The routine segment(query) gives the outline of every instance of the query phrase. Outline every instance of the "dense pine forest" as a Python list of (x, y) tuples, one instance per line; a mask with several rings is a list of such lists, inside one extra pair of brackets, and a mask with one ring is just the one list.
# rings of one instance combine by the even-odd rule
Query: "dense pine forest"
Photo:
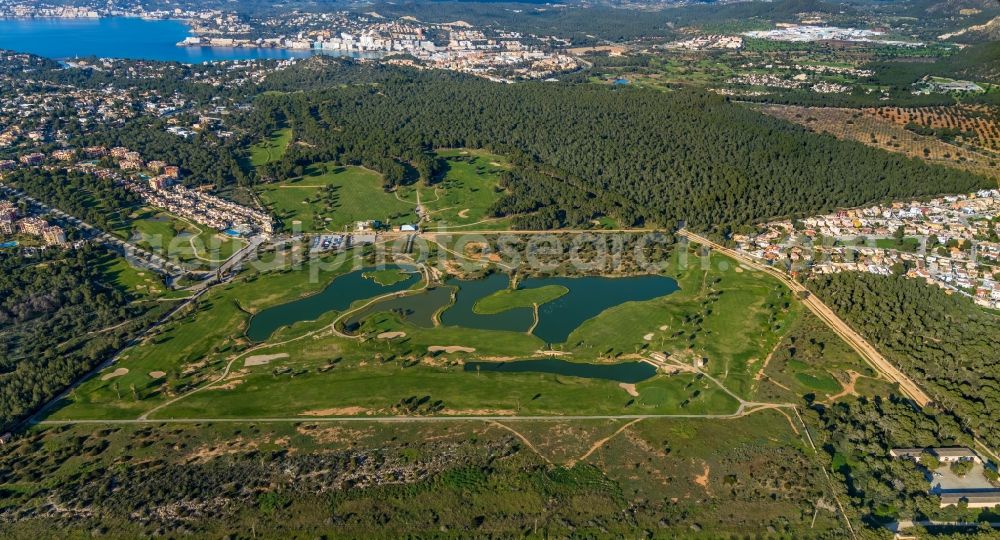
[(100, 268), (113, 256), (102, 249), (88, 247), (74, 250), (47, 250), (36, 257), (0, 251), (0, 431), (4, 430), (60, 392), (73, 381), (109, 357), (113, 351), (123, 346), (129, 334), (144, 323), (144, 309), (125, 292), (108, 283)]
[(979, 308), (964, 296), (947, 294), (941, 289), (918, 280), (851, 272), (820, 276), (810, 282), (811, 288), (843, 318), (927, 390), (941, 408), (958, 416), (980, 436), (994, 446), (1000, 444), (1000, 436), (996, 429), (996, 420), (1000, 412), (1000, 358), (996, 355), (1000, 347), (1000, 316)]
[[(897, 519), (923, 519), (943, 516), (936, 497), (928, 493), (925, 473), (910, 461), (894, 459), (889, 454), (889, 449), (903, 447), (926, 447), (966, 444), (967, 435), (951, 415), (929, 415), (915, 408), (911, 402), (897, 396), (835, 403), (828, 406), (815, 404), (809, 413), (816, 413), (820, 428), (818, 444), (830, 460), (830, 470), (846, 491), (850, 502), (866, 524), (873, 527)], [(976, 519), (977, 510), (970, 513), (949, 509), (952, 519)]]
[[(279, 125), (291, 126), (299, 142), (267, 175), (294, 175), (293, 168), (322, 160), (360, 163), (385, 173), (388, 184), (419, 178), (432, 182), (435, 168), (429, 150), (436, 147), (480, 147), (510, 156), (516, 165), (537, 172), (510, 182), (517, 199), (506, 198), (494, 213), (509, 214), (526, 207), (540, 207), (571, 192), (580, 221), (592, 219), (595, 205), (578, 203), (593, 199), (599, 211), (618, 219), (624, 225), (673, 225), (682, 220), (694, 228), (722, 231), (774, 217), (819, 212), (876, 201), (944, 192), (964, 192), (991, 185), (986, 179), (822, 135), (762, 115), (718, 96), (698, 91), (662, 92), (543, 82), (508, 85), (448, 74), (369, 68), (371, 84), (357, 84), (296, 93), (267, 93), (257, 98), (249, 126), (261, 136)], [(296, 73), (282, 75), (269, 87), (283, 90), (329, 85), (346, 67), (317, 59)], [(517, 181), (539, 184), (518, 190)]]

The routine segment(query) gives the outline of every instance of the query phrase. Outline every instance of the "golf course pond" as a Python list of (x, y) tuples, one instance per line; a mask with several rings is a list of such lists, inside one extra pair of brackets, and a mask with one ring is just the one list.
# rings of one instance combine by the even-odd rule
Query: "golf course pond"
[(464, 370), (468, 372), (529, 373), (544, 373), (585, 378), (609, 380), (621, 383), (634, 384), (652, 378), (657, 372), (656, 367), (648, 363), (635, 361), (612, 364), (597, 364), (574, 362), (557, 359), (546, 358), (503, 362), (468, 362), (464, 364)]
[(510, 289), (510, 279), (506, 274), (496, 273), (481, 279), (470, 280), (450, 279), (442, 286), (430, 288), (423, 293), (385, 300), (367, 307), (352, 315), (345, 323), (346, 330), (353, 332), (367, 318), (377, 313), (393, 312), (407, 322), (423, 328), (433, 328), (436, 313), (443, 326), (532, 333), (548, 343), (563, 343), (574, 330), (587, 320), (596, 316), (607, 309), (631, 301), (644, 301), (668, 295), (678, 289), (677, 282), (669, 277), (654, 275), (615, 278), (594, 276), (573, 278), (567, 277), (529, 278), (521, 282), (517, 290), (529, 292), (544, 288), (560, 290), (561, 294), (538, 305), (538, 322), (535, 326), (534, 307), (517, 306), (497, 312), (485, 313), (477, 310), (477, 302)]
[[(443, 326), (532, 333), (547, 343), (563, 343), (578, 326), (609, 308), (628, 302), (649, 300), (667, 295), (679, 289), (673, 278), (656, 275), (624, 277), (549, 277), (524, 279), (516, 289), (510, 289), (510, 276), (497, 272), (481, 279), (449, 279), (443, 286), (431, 287), (417, 294), (388, 298), (352, 313), (344, 322), (345, 331), (354, 332), (368, 318), (377, 313), (394, 313), (408, 323), (425, 328), (434, 328), (436, 316)], [(263, 310), (252, 317), (246, 335), (255, 342), (266, 340), (277, 329), (297, 322), (314, 320), (331, 311), (343, 311), (357, 301), (406, 290), (418, 283), (422, 277), (415, 267), (392, 266), (384, 269), (364, 268), (339, 276), (319, 293)], [(372, 274), (399, 271), (403, 277), (388, 283), (380, 283)], [(484, 312), (480, 300), (491, 298), (493, 311)]]
[(395, 270), (402, 272), (403, 279), (384, 285), (372, 277), (375, 268), (362, 268), (337, 277), (321, 292), (290, 302), (265, 309), (256, 314), (251, 318), (246, 334), (249, 339), (255, 342), (264, 341), (279, 328), (302, 321), (314, 320), (331, 311), (343, 311), (356, 301), (379, 296), (408, 289), (421, 280), (421, 274), (413, 267), (391, 266), (378, 271)]
[[(519, 283), (518, 290), (528, 290), (554, 286), (564, 288), (568, 292), (538, 306), (538, 321), (531, 333), (548, 343), (564, 343), (575, 329), (587, 320), (610, 308), (626, 302), (650, 300), (670, 294), (678, 290), (677, 282), (671, 278), (655, 274), (629, 277), (604, 277), (600, 276), (527, 278)], [(517, 307), (498, 313), (477, 313), (475, 307), (478, 300), (511, 287), (506, 274), (494, 274), (480, 280), (448, 280), (448, 284), (458, 288), (454, 305), (442, 312), (440, 319), (443, 325), (483, 329), (528, 332), (534, 323), (534, 311), (532, 307)]]

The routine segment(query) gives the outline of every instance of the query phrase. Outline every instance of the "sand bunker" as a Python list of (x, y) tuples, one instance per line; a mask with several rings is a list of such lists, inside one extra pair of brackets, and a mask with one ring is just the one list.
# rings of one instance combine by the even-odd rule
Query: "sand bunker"
[(427, 350), (432, 353), (439, 352), (452, 353), (461, 352), (470, 353), (475, 352), (476, 349), (474, 348), (459, 346), (429, 346)]
[(571, 353), (566, 351), (550, 350), (537, 350), (533, 353), (545, 356), (557, 356), (570, 355)]
[(113, 372), (102, 375), (101, 380), (106, 381), (110, 379), (120, 377), (129, 373), (129, 370), (126, 368), (116, 368)]
[(392, 331), (388, 332), (382, 332), (375, 337), (378, 339), (385, 339), (390, 340), (392, 339), (406, 337), (406, 333), (399, 331)]
[(654, 335), (654, 333), (648, 333), (644, 335), (643, 338), (646, 341), (650, 341), (653, 339)]
[(635, 384), (625, 383), (619, 383), (619, 387), (626, 391), (630, 396), (638, 398), (639, 394), (636, 388)]
[(161, 371), (153, 371), (148, 374), (151, 378), (156, 379), (163, 378), (166, 374), (165, 372)]
[(245, 358), (244, 367), (248, 367), (265, 365), (274, 360), (286, 358), (290, 355), (286, 353), (276, 353), (278, 354), (264, 355), (256, 355)]
[(468, 215), (470, 211), (470, 209), (464, 209), (457, 213), (457, 217), (464, 219), (468, 218)]

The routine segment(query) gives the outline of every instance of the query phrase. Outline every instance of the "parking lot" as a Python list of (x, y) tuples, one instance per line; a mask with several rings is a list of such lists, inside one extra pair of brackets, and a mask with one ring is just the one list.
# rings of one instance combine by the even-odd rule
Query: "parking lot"
[(984, 475), (984, 468), (982, 463), (975, 462), (970, 472), (964, 476), (957, 476), (950, 469), (947, 464), (942, 463), (936, 471), (932, 471), (931, 488), (931, 493), (938, 493), (950, 491), (965, 490), (990, 489), (996, 489), (989, 482)]

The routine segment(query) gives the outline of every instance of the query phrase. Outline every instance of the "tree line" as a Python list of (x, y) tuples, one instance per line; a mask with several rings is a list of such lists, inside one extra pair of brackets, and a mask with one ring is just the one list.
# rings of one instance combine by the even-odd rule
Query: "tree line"
[[(689, 227), (727, 232), (735, 225), (799, 214), (815, 213), (882, 200), (948, 192), (964, 192), (991, 185), (987, 179), (820, 134), (760, 114), (718, 96), (695, 90), (684, 90), (665, 95), (657, 91), (541, 82), (506, 85), (454, 74), (405, 70), (380, 71), (368, 68), (372, 84), (354, 84), (286, 94), (267, 93), (258, 97), (246, 127), (263, 137), (279, 118), (292, 128), (299, 143), (271, 173), (280, 176), (286, 168), (323, 160), (365, 164), (387, 175), (387, 185), (413, 178), (433, 179), (435, 167), (430, 149), (442, 147), (474, 147), (512, 156), (546, 174), (526, 174), (507, 183), (510, 187), (521, 181), (536, 184), (505, 199), (507, 207), (542, 207), (567, 200), (567, 191), (594, 199), (602, 212), (627, 225), (688, 223)], [(308, 61), (298, 68), (316, 78)]]
[(958, 294), (946, 294), (944, 290), (921, 281), (898, 276), (887, 277), (852, 272), (819, 276), (810, 281), (809, 287), (853, 327), (868, 339), (894, 363), (925, 388), (940, 408), (962, 419), (965, 425), (994, 447), (1000, 446), (1000, 434), (996, 429), (996, 420), (1000, 413), (1000, 358), (996, 355), (1000, 347), (1000, 316), (977, 307), (970, 299)]
[[(129, 335), (144, 323), (145, 308), (132, 302), (128, 293), (108, 283), (100, 269), (113, 255), (98, 247), (85, 247), (77, 250), (47, 250), (30, 257), (12, 251), (0, 251), (0, 431), (6, 430), (60, 392), (74, 380), (92, 369), (125, 343)], [(91, 333), (99, 330), (114, 327), (124, 322), (128, 324), (105, 332)]]

